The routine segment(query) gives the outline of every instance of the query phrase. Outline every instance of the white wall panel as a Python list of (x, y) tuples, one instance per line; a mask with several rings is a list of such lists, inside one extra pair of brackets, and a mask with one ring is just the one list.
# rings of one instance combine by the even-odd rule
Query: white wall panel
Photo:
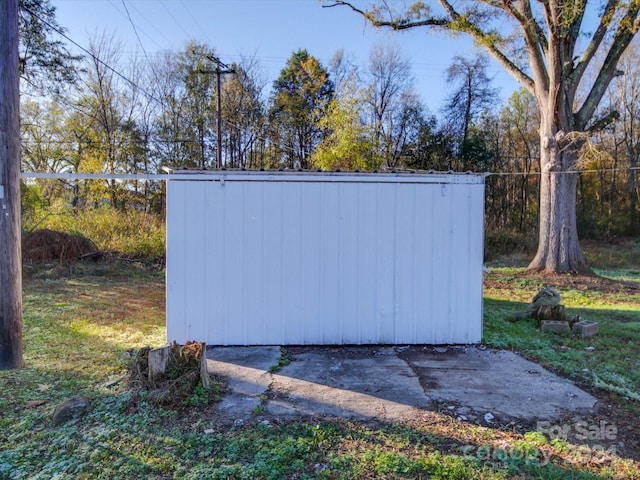
[(167, 223), (167, 341), (199, 340), (214, 345), (358, 344), (432, 344), (473, 343), (482, 340), (482, 283), (484, 183), (482, 175), (424, 174), (361, 174), (262, 172), (222, 172), (218, 173), (174, 173), (168, 182)]

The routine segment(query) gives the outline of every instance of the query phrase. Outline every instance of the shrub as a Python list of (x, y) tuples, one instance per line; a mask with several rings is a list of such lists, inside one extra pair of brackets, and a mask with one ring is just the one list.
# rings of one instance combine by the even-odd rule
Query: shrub
[(117, 251), (120, 255), (137, 258), (141, 257), (153, 259), (164, 257), (165, 251), (165, 226), (163, 218), (154, 214), (131, 210), (127, 211), (121, 211), (105, 207), (74, 212), (63, 208), (53, 208), (42, 212), (25, 225), (25, 230), (40, 229), (45, 228), (74, 235), (81, 235), (93, 241), (101, 251)]
[(531, 254), (535, 253), (536, 245), (536, 240), (534, 236), (507, 230), (492, 230), (485, 233), (485, 238), (484, 253), (485, 261), (491, 260), (497, 257), (517, 253)]

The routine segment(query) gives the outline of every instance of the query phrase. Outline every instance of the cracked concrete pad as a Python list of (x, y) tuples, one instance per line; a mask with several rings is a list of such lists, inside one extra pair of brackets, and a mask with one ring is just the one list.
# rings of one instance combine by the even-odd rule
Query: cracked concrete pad
[(398, 358), (392, 347), (371, 348), (367, 347), (331, 348), (305, 348), (303, 353), (295, 353), (295, 360), (275, 374), (266, 408), (267, 413), (275, 416), (304, 415), (336, 416), (348, 418), (386, 420), (399, 420), (415, 417), (419, 409), (427, 409), (429, 404), (418, 379), (407, 363)]
[(292, 362), (274, 373), (269, 369), (277, 364), (281, 355), (280, 347), (215, 347), (207, 352), (209, 372), (225, 379), (229, 390), (218, 407), (219, 420), (224, 423), (255, 418), (254, 413), (260, 413), (259, 418), (282, 418), (300, 416), (334, 416), (347, 418), (384, 421), (412, 420), (425, 411), (445, 406), (449, 413), (473, 420), (502, 423), (513, 420), (531, 421), (558, 419), (568, 413), (592, 413), (597, 400), (570, 382), (512, 352), (485, 350), (474, 347), (363, 347), (287, 347)]
[(207, 351), (207, 368), (210, 373), (224, 379), (229, 391), (223, 398), (218, 407), (218, 411), (223, 421), (245, 420), (251, 418), (253, 410), (260, 405), (262, 401), (260, 397), (268, 390), (272, 380), (269, 370), (272, 366), (277, 365), (281, 355), (280, 347), (216, 347)]
[(428, 349), (424, 350), (413, 349), (400, 354), (419, 376), (427, 396), (434, 401), (446, 403), (461, 409), (464, 413), (472, 411), (481, 416), (490, 413), (498, 417), (505, 417), (523, 420), (551, 419), (558, 418), (569, 412), (583, 413), (592, 411), (597, 399), (580, 389), (570, 381), (559, 377), (535, 363), (529, 361), (512, 352), (506, 351), (484, 350), (472, 347), (448, 349), (445, 353)]

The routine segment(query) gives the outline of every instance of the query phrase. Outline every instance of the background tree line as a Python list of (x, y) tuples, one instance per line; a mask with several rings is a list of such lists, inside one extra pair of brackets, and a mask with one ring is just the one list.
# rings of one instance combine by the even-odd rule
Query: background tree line
[[(487, 179), (486, 220), (488, 230), (526, 234), (536, 227), (538, 214), (539, 164), (539, 114), (534, 97), (524, 89), (514, 92), (502, 106), (487, 74), (488, 60), (484, 57), (455, 57), (445, 75), (451, 90), (440, 112), (429, 112), (414, 89), (410, 62), (394, 47), (380, 44), (371, 50), (366, 68), (359, 66), (342, 50), (326, 66), (305, 49), (293, 52), (274, 82), (267, 81), (256, 58), (244, 58), (232, 66), (236, 74), (222, 76), (220, 85), (222, 137), (216, 138), (217, 89), (213, 46), (191, 42), (178, 51), (168, 51), (150, 59), (146, 55), (124, 58), (120, 44), (104, 35), (94, 38), (82, 59), (67, 54), (57, 78), (23, 75), (21, 115), (23, 171), (41, 172), (110, 173), (158, 173), (163, 168), (215, 168), (216, 150), (220, 141), (224, 167), (254, 169), (392, 170), (396, 169), (492, 172)], [(621, 113), (619, 119), (590, 136), (581, 153), (578, 193), (578, 221), (582, 237), (606, 237), (640, 234), (637, 171), (640, 148), (640, 79), (636, 67), (640, 50), (632, 47), (625, 56), (625, 74), (616, 78), (609, 89), (604, 109), (615, 106)], [(164, 192), (162, 182), (37, 180), (23, 184), (26, 223), (34, 211), (62, 205), (78, 210), (108, 205), (122, 211), (131, 210), (162, 213)]]

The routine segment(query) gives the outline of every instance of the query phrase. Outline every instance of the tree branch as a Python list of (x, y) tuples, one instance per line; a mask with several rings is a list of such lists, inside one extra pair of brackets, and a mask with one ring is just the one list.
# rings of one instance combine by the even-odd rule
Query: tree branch
[(340, 0), (336, 0), (331, 4), (323, 5), (322, 8), (330, 8), (338, 6), (345, 6), (349, 8), (353, 11), (359, 14), (369, 21), (374, 27), (388, 27), (398, 31), (405, 30), (417, 27), (428, 26), (445, 27), (450, 24), (450, 20), (444, 17), (431, 17), (420, 20), (412, 21), (408, 19), (388, 20), (383, 20), (377, 17), (374, 11), (365, 11), (356, 7), (351, 2)]
[(640, 3), (635, 1), (630, 3), (626, 13), (619, 23), (617, 30), (606, 57), (591, 90), (585, 100), (582, 106), (575, 116), (577, 126), (583, 128), (594, 113), (596, 108), (613, 78), (624, 73), (615, 68), (620, 58), (630, 43), (640, 27), (640, 20), (638, 16), (640, 12)]
[(620, 115), (618, 111), (611, 111), (606, 115), (596, 120), (585, 132), (592, 134), (602, 130), (620, 118)]
[(608, 0), (598, 26), (589, 43), (574, 69), (572, 76), (572, 81), (575, 86), (578, 85), (587, 68), (600, 46), (606, 34), (619, 0)]
[[(430, 17), (417, 20), (411, 20), (405, 17), (394, 20), (385, 20), (377, 16), (375, 10), (367, 11), (358, 8), (348, 1), (342, 0), (334, 0), (331, 4), (323, 5), (323, 8), (330, 8), (338, 6), (346, 6), (370, 22), (375, 27), (386, 27), (398, 31), (419, 27), (441, 27), (451, 31), (456, 31), (468, 34), (482, 47), (519, 82), (532, 93), (534, 89), (534, 80), (523, 71), (498, 48), (492, 35), (481, 30), (478, 25), (459, 13), (447, 0), (438, 0), (449, 17)], [(492, 6), (506, 11), (505, 7), (494, 3)]]

